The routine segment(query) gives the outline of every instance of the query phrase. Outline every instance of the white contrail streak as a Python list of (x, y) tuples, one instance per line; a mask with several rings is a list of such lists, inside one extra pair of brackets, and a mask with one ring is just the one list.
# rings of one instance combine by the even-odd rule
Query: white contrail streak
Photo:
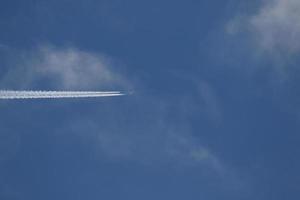
[(119, 96), (124, 95), (124, 94), (118, 91), (104, 91), (106, 92), (100, 91), (20, 91), (4, 90), (0, 90), (0, 99), (42, 99), (63, 98), (81, 98), (100, 97)]

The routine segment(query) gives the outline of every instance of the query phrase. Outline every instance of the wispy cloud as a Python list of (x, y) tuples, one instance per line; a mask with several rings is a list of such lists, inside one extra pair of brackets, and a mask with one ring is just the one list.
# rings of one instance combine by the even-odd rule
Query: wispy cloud
[(49, 45), (44, 45), (30, 51), (22, 51), (14, 52), (15, 55), (10, 56), (14, 58), (9, 69), (2, 79), (2, 85), (8, 88), (12, 87), (20, 89), (26, 89), (30, 87), (37, 87), (37, 85), (43, 85), (60, 90), (72, 90), (101, 89), (106, 90), (116, 88), (121, 89), (128, 88), (129, 84), (122, 77), (117, 71), (113, 62), (110, 58), (99, 53), (95, 53), (81, 50), (72, 47), (60, 48)]
[[(228, 169), (210, 148), (204, 145), (191, 135), (188, 129), (176, 130), (175, 125), (169, 124), (167, 123), (166, 119), (161, 118), (156, 122), (150, 121), (148, 126), (141, 130), (140, 131), (139, 126), (131, 128), (125, 127), (121, 125), (117, 128), (112, 127), (113, 124), (109, 125), (109, 129), (101, 127), (98, 121), (94, 119), (78, 120), (75, 126), (70, 124), (69, 128), (85, 140), (88, 140), (93, 143), (94, 151), (101, 157), (105, 157), (109, 160), (119, 162), (119, 161), (128, 160), (148, 165), (148, 164), (156, 166), (170, 164), (174, 166), (191, 167), (198, 167), (203, 169), (207, 168), (221, 174)], [(81, 132), (84, 127), (85, 132)]]
[[(127, 112), (121, 113), (115, 110), (105, 111), (101, 109), (102, 114), (106, 115), (105, 119), (108, 123), (103, 124), (103, 122), (97, 118), (74, 119), (66, 128), (68, 132), (75, 133), (84, 139), (91, 142), (95, 152), (100, 156), (116, 162), (124, 160), (153, 165), (157, 166), (164, 165), (169, 165), (175, 167), (180, 166), (184, 168), (195, 167), (204, 170), (211, 170), (218, 175), (226, 173), (228, 168), (213, 150), (198, 138), (193, 136), (193, 132), (187, 117), (192, 111), (209, 118), (213, 125), (216, 119), (219, 124), (220, 114), (217, 105), (216, 100), (211, 87), (203, 82), (200, 87), (203, 91), (199, 93), (201, 99), (204, 98), (203, 102), (194, 102), (186, 98), (178, 98), (180, 102), (161, 99), (150, 95), (135, 95), (127, 97), (132, 102), (126, 105), (126, 110), (130, 110), (130, 116)], [(170, 117), (170, 113), (177, 113), (179, 118)], [(208, 106), (210, 99), (212, 98), (212, 104)], [(200, 108), (194, 109), (200, 105)], [(126, 117), (126, 123), (123, 122)]]

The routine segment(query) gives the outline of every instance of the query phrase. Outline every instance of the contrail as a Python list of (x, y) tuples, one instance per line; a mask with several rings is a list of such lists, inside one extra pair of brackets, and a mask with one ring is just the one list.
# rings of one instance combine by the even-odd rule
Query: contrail
[(124, 94), (118, 91), (22, 91), (4, 90), (0, 90), (0, 99), (43, 99), (64, 98), (83, 98), (100, 97), (119, 96), (124, 95)]

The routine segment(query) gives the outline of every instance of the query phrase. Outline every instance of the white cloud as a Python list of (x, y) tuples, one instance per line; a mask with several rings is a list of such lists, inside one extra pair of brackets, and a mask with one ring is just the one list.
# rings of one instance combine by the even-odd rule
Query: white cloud
[(43, 46), (28, 52), (20, 52), (13, 56), (15, 60), (16, 60), (2, 79), (2, 85), (21, 89), (29, 89), (32, 87), (43, 84), (47, 86), (52, 87), (58, 90), (63, 89), (122, 89), (129, 87), (129, 83), (118, 74), (113, 62), (109, 57), (98, 53), (84, 51), (74, 48), (59, 48), (51, 46)]
[(295, 52), (300, 49), (300, 42), (299, 44), (300, 36), (300, 0), (269, 0), (261, 7), (258, 13), (250, 18), (249, 22), (258, 38), (258, 41), (263, 48), (271, 52), (274, 49), (278, 49), (284, 51)]
[(255, 42), (258, 47), (263, 51), (271, 53), (275, 52), (286, 53), (294, 53), (300, 50), (300, 1), (298, 0), (264, 0), (255, 13), (251, 15), (240, 15), (235, 18), (228, 23), (227, 29), (228, 33), (233, 34), (238, 32), (242, 32), (246, 31)]

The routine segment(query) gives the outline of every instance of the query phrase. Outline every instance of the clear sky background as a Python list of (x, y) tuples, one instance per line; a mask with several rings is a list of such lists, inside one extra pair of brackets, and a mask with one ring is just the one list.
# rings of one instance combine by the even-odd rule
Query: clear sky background
[(300, 0), (230, 0), (226, 1), (214, 0), (148, 0), (0, 0), (0, 88), (21, 90), (118, 90), (133, 94), (126, 96), (91, 99), (35, 100), (1, 100), (0, 108), (0, 199), (18, 200), (89, 199), (122, 200), (126, 199), (215, 200), (223, 199), (234, 200), (295, 200), (300, 198), (300, 134), (299, 56), (300, 50)]

